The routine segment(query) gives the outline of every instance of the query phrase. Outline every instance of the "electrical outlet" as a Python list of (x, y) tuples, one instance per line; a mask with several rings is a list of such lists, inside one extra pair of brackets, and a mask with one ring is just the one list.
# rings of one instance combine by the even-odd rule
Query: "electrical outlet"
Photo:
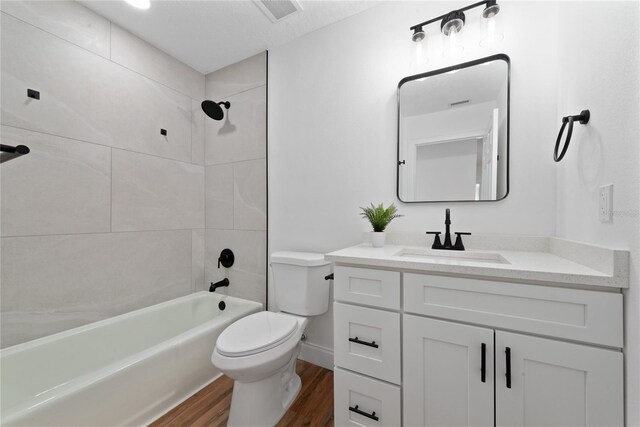
[(600, 187), (599, 192), (599, 218), (600, 222), (613, 222), (613, 184)]

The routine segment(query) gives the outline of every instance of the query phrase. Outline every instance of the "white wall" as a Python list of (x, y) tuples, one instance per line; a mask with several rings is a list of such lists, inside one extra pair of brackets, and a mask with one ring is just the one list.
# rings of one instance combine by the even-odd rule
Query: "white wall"
[[(184, 295), (204, 286), (204, 121), (199, 105), (204, 95), (205, 76), (130, 34), (75, 2), (2, 1), (1, 114), (2, 144), (30, 146), (30, 154), (1, 164), (1, 254), (2, 346), (8, 346)], [(41, 91), (40, 101), (26, 98), (27, 87)], [(160, 128), (167, 129), (167, 136), (161, 135)]]
[[(475, 203), (401, 204), (396, 198), (396, 89), (400, 78), (455, 63), (444, 59), (437, 45), (426, 50), (432, 61), (422, 67), (412, 66), (415, 48), (410, 39), (409, 27), (419, 21), (467, 4), (462, 2), (389, 2), (270, 51), (269, 93), (269, 251), (288, 249), (325, 252), (360, 243), (368, 225), (359, 217), (359, 207), (373, 202), (396, 203), (404, 216), (391, 224), (390, 230), (401, 231), (428, 230), (443, 226), (445, 208), (452, 208), (453, 229), (476, 232), (551, 235), (555, 232), (556, 168), (551, 159), (551, 149), (557, 132), (556, 95), (557, 48), (555, 32), (557, 16), (555, 3), (501, 2), (504, 27), (504, 41), (493, 49), (478, 47), (479, 12), (469, 12), (464, 35), (465, 51), (456, 62), (462, 62), (502, 52), (510, 55), (512, 63), (511, 124), (511, 161), (510, 194), (504, 201)], [(308, 329), (308, 343), (332, 348), (332, 312), (312, 321)], [(427, 36), (439, 40), (438, 26), (432, 26)]]
[(415, 161), (416, 165), (415, 184), (415, 200), (444, 200), (448, 199), (459, 200), (471, 200), (475, 199), (478, 163), (478, 142), (475, 138), (460, 141), (423, 145), (418, 147)]
[[(572, 142), (564, 159), (557, 166), (558, 175), (557, 192), (558, 197), (557, 234), (562, 237), (602, 245), (631, 250), (630, 288), (625, 293), (625, 353), (627, 426), (640, 426), (640, 149), (640, 99), (639, 34), (640, 8), (638, 2), (604, 2), (576, 2), (560, 5), (560, 17), (563, 24), (559, 26), (559, 61), (558, 116), (556, 127), (560, 124), (559, 117), (578, 113), (585, 108), (591, 110), (591, 120), (587, 126), (576, 125)], [(598, 188), (607, 184), (614, 184), (614, 211), (612, 223), (601, 223), (598, 219)], [(613, 21), (616, 25), (602, 25)]]

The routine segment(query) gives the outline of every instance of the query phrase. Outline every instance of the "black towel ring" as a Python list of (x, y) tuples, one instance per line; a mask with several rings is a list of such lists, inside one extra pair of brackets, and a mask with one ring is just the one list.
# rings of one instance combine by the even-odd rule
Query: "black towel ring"
[[(588, 124), (590, 117), (590, 110), (583, 110), (579, 115), (567, 116), (562, 118), (562, 125), (559, 132), (556, 142), (554, 152), (554, 162), (560, 162), (565, 155), (570, 143), (572, 135), (574, 121), (578, 120), (580, 124)], [(558, 150), (567, 122), (569, 125), (566, 138), (560, 155), (558, 155)]]

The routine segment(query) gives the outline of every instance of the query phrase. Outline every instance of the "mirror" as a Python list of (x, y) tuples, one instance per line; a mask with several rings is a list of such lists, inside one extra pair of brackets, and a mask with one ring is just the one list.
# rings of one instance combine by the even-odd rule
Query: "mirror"
[(496, 201), (506, 197), (509, 190), (509, 113), (510, 61), (508, 55), (500, 54), (478, 60), (402, 79), (398, 86), (398, 157), (397, 196), (403, 202), (476, 201)]

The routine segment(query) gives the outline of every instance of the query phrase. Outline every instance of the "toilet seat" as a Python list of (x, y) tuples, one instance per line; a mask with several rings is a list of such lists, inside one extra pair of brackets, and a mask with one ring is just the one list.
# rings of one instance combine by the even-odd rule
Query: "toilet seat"
[(216, 348), (219, 354), (228, 357), (239, 357), (252, 355), (266, 351), (275, 347), (288, 339), (295, 333), (298, 328), (298, 322), (294, 316), (266, 311), (262, 311), (248, 316), (238, 320), (223, 331), (220, 335), (216, 343)]

